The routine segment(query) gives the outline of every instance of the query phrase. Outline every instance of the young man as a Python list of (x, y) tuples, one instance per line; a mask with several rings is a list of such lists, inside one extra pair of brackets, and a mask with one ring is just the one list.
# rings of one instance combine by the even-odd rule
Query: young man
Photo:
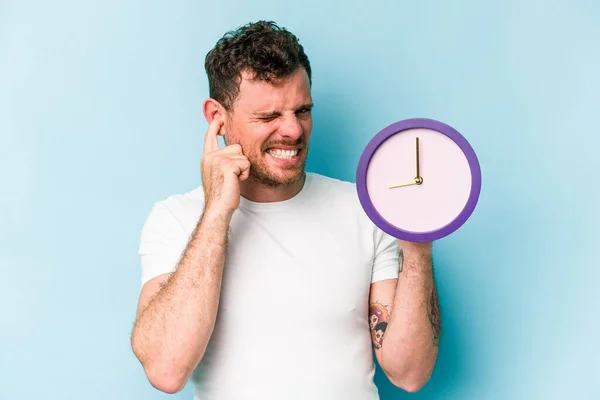
[[(373, 381), (374, 369), (373, 350), (387, 377), (397, 386), (411, 392), (419, 390), (430, 377), (437, 356), (440, 322), (431, 261), (431, 244), (399, 242), (374, 226), (360, 207), (354, 184), (304, 171), (312, 127), (311, 69), (308, 58), (294, 35), (270, 22), (260, 21), (226, 34), (207, 55), (206, 68), (210, 85), (210, 98), (204, 102), (204, 114), (210, 125), (206, 133), (201, 164), (202, 185), (190, 192), (155, 203), (141, 234), (142, 286), (131, 345), (153, 387), (170, 394), (180, 391), (191, 378), (197, 399), (254, 399), (369, 400), (379, 398)], [(218, 147), (217, 135), (223, 135), (227, 147)]]

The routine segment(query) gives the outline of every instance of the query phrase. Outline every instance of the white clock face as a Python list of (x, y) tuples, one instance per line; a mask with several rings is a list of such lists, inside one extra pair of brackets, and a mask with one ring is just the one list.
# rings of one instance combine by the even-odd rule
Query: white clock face
[[(463, 211), (471, 193), (472, 177), (469, 163), (464, 153), (454, 141), (445, 135), (434, 130), (426, 129), (407, 129), (391, 136), (378, 146), (369, 163), (366, 176), (366, 185), (372, 205), (386, 221), (400, 229), (416, 233), (424, 233), (440, 229), (449, 224)], [(412, 184), (390, 188), (390, 185), (409, 183), (417, 178), (417, 136), (419, 153), (419, 174), (422, 179), (422, 184)]]

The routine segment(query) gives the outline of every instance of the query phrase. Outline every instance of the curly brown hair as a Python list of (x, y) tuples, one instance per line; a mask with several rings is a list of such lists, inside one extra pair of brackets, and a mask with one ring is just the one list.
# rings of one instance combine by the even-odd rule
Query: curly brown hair
[(238, 95), (242, 72), (249, 72), (254, 80), (273, 81), (288, 77), (302, 67), (306, 70), (311, 84), (312, 80), (310, 62), (296, 36), (284, 28), (278, 26), (274, 21), (259, 21), (247, 24), (225, 34), (208, 53), (205, 60), (205, 68), (208, 76), (210, 97), (220, 102), (226, 110), (230, 111), (235, 99)]

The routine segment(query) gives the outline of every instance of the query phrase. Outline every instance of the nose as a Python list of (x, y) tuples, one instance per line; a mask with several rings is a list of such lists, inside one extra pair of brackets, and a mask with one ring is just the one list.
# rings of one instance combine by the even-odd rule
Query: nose
[(299, 138), (303, 135), (303, 129), (296, 115), (292, 115), (290, 116), (286, 116), (281, 124), (279, 128), (279, 132), (278, 132), (281, 136), (289, 138), (293, 140), (297, 140)]

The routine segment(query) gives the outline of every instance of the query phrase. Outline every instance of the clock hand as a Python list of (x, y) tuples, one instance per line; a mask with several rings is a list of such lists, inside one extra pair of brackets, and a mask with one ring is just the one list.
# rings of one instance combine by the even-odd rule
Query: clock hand
[(418, 183), (417, 179), (412, 179), (414, 180), (389, 185), (389, 188), (393, 188), (405, 186), (416, 184), (418, 184)]
[(415, 179), (415, 183), (420, 185), (423, 181), (422, 177), (420, 175), (420, 169), (419, 150), (419, 139), (417, 136), (416, 141), (416, 165), (417, 175)]
[[(421, 177), (421, 173), (419, 169), (419, 163), (420, 165), (419, 158), (419, 139), (417, 136), (417, 176), (415, 179), (418, 181), (422, 182), (423, 180)], [(421, 184), (420, 182), (419, 184)]]

